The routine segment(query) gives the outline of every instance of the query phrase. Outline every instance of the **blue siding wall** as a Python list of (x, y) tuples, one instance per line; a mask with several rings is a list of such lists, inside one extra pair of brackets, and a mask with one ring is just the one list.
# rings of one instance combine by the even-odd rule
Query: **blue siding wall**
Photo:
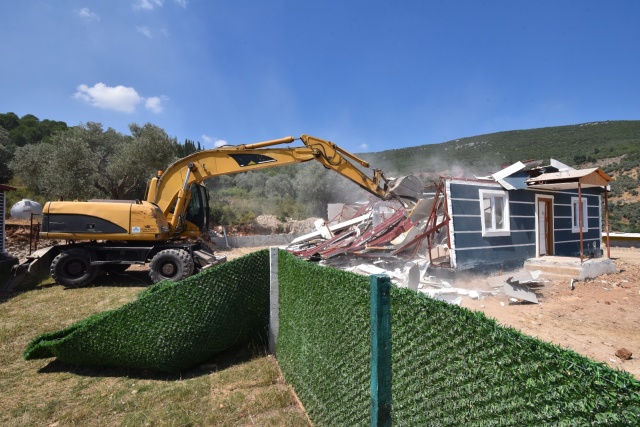
[(492, 185), (478, 185), (474, 183), (450, 183), (450, 195), (455, 247), (456, 264), (457, 270), (496, 270), (506, 268), (513, 268), (523, 263), (525, 259), (535, 256), (535, 198), (533, 194), (529, 195), (524, 191), (508, 191), (510, 215), (509, 217), (511, 233), (507, 236), (482, 236), (482, 230), (480, 196), (480, 190), (497, 190), (502, 191), (503, 187)]
[[(571, 199), (578, 196), (577, 190), (553, 193), (554, 197), (554, 245), (555, 255), (562, 256), (580, 256), (580, 233), (572, 230), (572, 222)], [(582, 191), (583, 199), (587, 200), (587, 223), (583, 231), (584, 251), (585, 255), (599, 255), (601, 248), (601, 237), (600, 198), (598, 189), (586, 189)]]
[[(536, 194), (554, 196), (554, 254), (560, 256), (579, 256), (579, 233), (572, 231), (571, 198), (577, 196), (577, 190), (559, 191), (534, 191), (529, 189), (508, 191), (510, 233), (506, 236), (482, 236), (480, 190), (504, 190), (499, 186), (482, 184), (474, 182), (465, 183), (451, 182), (449, 192), (451, 207), (456, 266), (457, 270), (494, 270), (521, 267), (525, 260), (536, 256), (536, 234), (535, 211)], [(583, 198), (587, 200), (588, 210), (588, 229), (583, 232), (585, 252), (588, 256), (592, 250), (598, 254), (600, 249), (599, 189), (583, 190)]]

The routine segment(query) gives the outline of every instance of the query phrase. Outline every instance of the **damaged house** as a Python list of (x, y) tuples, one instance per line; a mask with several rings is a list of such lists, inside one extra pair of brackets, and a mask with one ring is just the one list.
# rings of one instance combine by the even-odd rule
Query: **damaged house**
[(552, 159), (548, 164), (541, 161), (518, 162), (486, 177), (465, 178), (443, 178), (413, 207), (408, 208), (383, 202), (374, 202), (354, 208), (315, 232), (295, 239), (288, 249), (298, 256), (344, 266), (367, 262), (389, 269), (394, 265), (407, 266), (418, 265), (423, 275), (427, 270), (444, 273), (488, 273), (522, 268), (527, 260), (570, 257), (579, 261), (601, 256), (603, 195), (606, 206), (608, 186), (611, 179), (600, 167), (577, 170)]
[(444, 178), (441, 183), (444, 187), (448, 218), (448, 255), (444, 258), (434, 259), (431, 264), (459, 271), (495, 271), (522, 267), (527, 259), (543, 256), (561, 256), (587, 258), (601, 256), (603, 194), (606, 202), (608, 186), (611, 179), (600, 167), (577, 170), (552, 159), (548, 165), (538, 161), (518, 162), (490, 176), (473, 179)]

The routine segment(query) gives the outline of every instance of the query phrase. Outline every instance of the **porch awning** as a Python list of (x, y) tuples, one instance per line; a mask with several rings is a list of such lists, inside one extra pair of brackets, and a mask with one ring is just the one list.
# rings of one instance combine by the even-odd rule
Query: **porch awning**
[(543, 174), (536, 177), (527, 179), (526, 183), (529, 188), (559, 190), (574, 189), (578, 188), (579, 183), (582, 188), (600, 187), (605, 188), (612, 179), (609, 175), (604, 172), (600, 167), (585, 169), (563, 171)]

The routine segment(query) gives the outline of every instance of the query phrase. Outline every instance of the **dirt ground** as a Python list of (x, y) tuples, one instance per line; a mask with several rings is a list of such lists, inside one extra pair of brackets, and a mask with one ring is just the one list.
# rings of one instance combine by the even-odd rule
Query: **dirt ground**
[[(602, 276), (587, 281), (575, 282), (573, 291), (569, 280), (548, 282), (537, 293), (539, 304), (510, 302), (508, 297), (504, 295), (491, 297), (481, 300), (464, 299), (462, 306), (472, 310), (482, 311), (488, 316), (494, 318), (501, 324), (521, 330), (525, 334), (571, 349), (594, 360), (605, 363), (614, 368), (627, 371), (640, 381), (640, 250), (631, 248), (611, 249), (611, 258), (621, 272)], [(624, 347), (633, 354), (627, 361), (616, 356), (616, 352)]]

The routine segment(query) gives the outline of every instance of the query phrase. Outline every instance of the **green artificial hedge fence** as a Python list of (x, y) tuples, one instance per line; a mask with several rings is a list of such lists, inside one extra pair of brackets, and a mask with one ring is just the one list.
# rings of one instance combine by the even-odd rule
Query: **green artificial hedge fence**
[(246, 343), (253, 339), (266, 340), (269, 315), (269, 250), (263, 250), (206, 270), (177, 283), (166, 281), (154, 285), (141, 292), (136, 300), (117, 309), (96, 314), (59, 331), (40, 335), (29, 344), (24, 353), (26, 360), (52, 357), (69, 364), (95, 366), (117, 366), (157, 370), (172, 373), (178, 373), (205, 361), (215, 354), (237, 344)]
[[(615, 370), (570, 351), (525, 335), (516, 330), (502, 327), (484, 315), (426, 297), (411, 290), (391, 287), (392, 376), (393, 426), (533, 426), (546, 425), (577, 426), (600, 425), (631, 426), (640, 425), (640, 383), (627, 373)], [(364, 426), (369, 424), (370, 386), (369, 278), (308, 263), (281, 251), (279, 257), (280, 327), (277, 348), (278, 361), (287, 380), (294, 388), (316, 426)]]
[[(519, 426), (558, 425), (565, 426), (608, 425), (631, 426), (640, 424), (640, 383), (624, 372), (618, 371), (574, 353), (503, 327), (482, 314), (432, 299), (410, 290), (391, 287), (393, 425), (400, 426)], [(140, 293), (138, 299), (118, 309), (97, 314), (59, 331), (38, 336), (25, 350), (25, 359), (56, 357), (63, 362), (80, 365), (124, 366), (177, 373), (203, 362), (219, 351), (256, 338), (266, 341), (269, 310), (269, 252), (264, 250), (204, 271), (179, 283), (161, 282)], [(369, 278), (312, 264), (279, 251), (280, 318), (277, 357), (286, 379), (295, 389), (316, 426), (363, 426), (369, 424), (370, 388)]]

